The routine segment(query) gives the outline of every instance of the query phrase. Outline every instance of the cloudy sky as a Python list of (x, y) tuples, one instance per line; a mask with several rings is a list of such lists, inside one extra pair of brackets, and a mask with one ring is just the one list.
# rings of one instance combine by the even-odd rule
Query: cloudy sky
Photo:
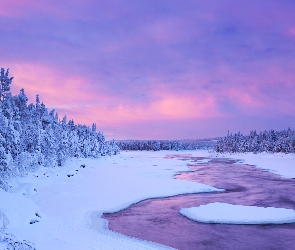
[(227, 131), (248, 133), (252, 129), (260, 130), (294, 128), (295, 116), (295, 2), (291, 0), (212, 0), (208, 1), (198, 0), (62, 0), (10, 0), (1, 3), (0, 14), (0, 26), (1, 38), (0, 67), (10, 68), (10, 75), (15, 77), (12, 88), (13, 94), (18, 94), (20, 89), (24, 88), (30, 102), (34, 102), (36, 93), (49, 109), (55, 108), (61, 118), (66, 114), (69, 119), (74, 119), (76, 123), (97, 124), (98, 129), (104, 132), (107, 138), (124, 139), (169, 139), (202, 138), (226, 135)]

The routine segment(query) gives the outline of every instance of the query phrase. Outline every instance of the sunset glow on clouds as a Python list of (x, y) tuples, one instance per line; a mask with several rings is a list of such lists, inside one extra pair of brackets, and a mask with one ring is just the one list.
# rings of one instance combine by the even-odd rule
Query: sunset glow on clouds
[(38, 1), (32, 0), (18, 1), (12, 0), (2, 3), (0, 11), (1, 47), (0, 66), (6, 68), (10, 68), (10, 75), (15, 77), (12, 88), (13, 94), (18, 94), (20, 89), (24, 88), (30, 102), (34, 102), (36, 93), (40, 95), (40, 99), (51, 109), (55, 108), (61, 118), (66, 114), (69, 119), (73, 119), (78, 123), (97, 123), (97, 127), (106, 134), (107, 138), (124, 139), (173, 139), (213, 137), (225, 135), (227, 130), (247, 132), (252, 129), (283, 129), (294, 126), (295, 120), (295, 4), (292, 0), (244, 1), (234, 0), (216, 1), (167, 1), (93, 1)]

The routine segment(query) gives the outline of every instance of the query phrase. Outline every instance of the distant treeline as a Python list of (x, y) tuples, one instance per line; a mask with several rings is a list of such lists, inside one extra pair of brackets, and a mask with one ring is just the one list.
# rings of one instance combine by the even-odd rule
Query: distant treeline
[(177, 141), (163, 140), (128, 140), (124, 141), (118, 141), (116, 142), (118, 146), (121, 150), (134, 151), (138, 151), (136, 150), (143, 151), (141, 150), (150, 151), (171, 150), (186, 150), (207, 149), (213, 149), (216, 143), (216, 140), (181, 140)]
[(275, 152), (291, 153), (295, 153), (295, 130), (289, 128), (286, 130), (277, 131), (271, 130), (258, 133), (255, 130), (251, 131), (249, 135), (244, 135), (240, 133), (230, 134), (230, 133), (225, 137), (219, 139), (215, 147), (215, 152), (226, 153), (237, 153), (252, 152), (256, 153), (263, 152), (277, 153)]

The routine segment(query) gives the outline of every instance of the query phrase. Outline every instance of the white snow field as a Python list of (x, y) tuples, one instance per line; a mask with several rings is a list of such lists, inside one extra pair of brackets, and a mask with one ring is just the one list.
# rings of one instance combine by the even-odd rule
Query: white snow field
[[(225, 191), (203, 184), (175, 179), (174, 175), (179, 171), (189, 171), (187, 165), (188, 161), (182, 161), (178, 159), (171, 159), (163, 158), (168, 154), (182, 154), (179, 152), (162, 151), (158, 152), (123, 152), (119, 155), (108, 157), (102, 157), (98, 159), (86, 159), (72, 160), (66, 163), (66, 166), (56, 169), (42, 167), (37, 172), (33, 172), (23, 177), (19, 177), (11, 182), (12, 186), (8, 193), (0, 189), (0, 231), (13, 234), (16, 239), (25, 240), (34, 243), (37, 250), (48, 249), (80, 249), (166, 249), (167, 247), (154, 243), (140, 240), (109, 231), (105, 220), (100, 217), (105, 212), (114, 212), (125, 208), (136, 202), (149, 198), (173, 196), (180, 194), (219, 191)], [(80, 166), (85, 163), (85, 168)]]
[(295, 223), (295, 210), (290, 209), (269, 207), (246, 206), (229, 204), (225, 203), (216, 202), (214, 203), (210, 203), (205, 205), (201, 205), (197, 207), (185, 208), (180, 209), (179, 213), (188, 218), (197, 222), (210, 223), (239, 224), (276, 224)]

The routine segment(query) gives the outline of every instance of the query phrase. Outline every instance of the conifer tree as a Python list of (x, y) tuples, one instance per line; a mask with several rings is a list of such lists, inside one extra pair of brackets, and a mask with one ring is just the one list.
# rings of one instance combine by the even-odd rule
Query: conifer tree
[(5, 68), (1, 68), (0, 80), (1, 84), (0, 89), (0, 100), (4, 100), (5, 95), (10, 91), (10, 85), (12, 82), (13, 77), (10, 78), (8, 77), (9, 73), (9, 69), (6, 70), (6, 73), (4, 69)]
[(1, 81), (0, 92), (0, 188), (7, 189), (7, 181), (9, 177), (18, 174), (22, 175), (27, 171), (31, 171), (42, 165), (49, 167), (56, 166), (62, 166), (68, 157), (98, 157), (102, 155), (119, 153), (119, 149), (115, 142), (106, 142), (102, 133), (96, 131), (96, 124), (93, 124), (91, 128), (85, 125), (76, 125), (72, 119), (68, 123), (65, 115), (60, 122), (57, 114), (54, 109), (49, 112), (44, 103), (41, 103), (39, 95), (36, 95), (36, 99), (35, 104), (27, 104), (28, 99), (23, 88), (18, 95), (13, 97), (9, 91), (13, 77), (8, 77), (9, 71), (1, 68), (0, 83)]

